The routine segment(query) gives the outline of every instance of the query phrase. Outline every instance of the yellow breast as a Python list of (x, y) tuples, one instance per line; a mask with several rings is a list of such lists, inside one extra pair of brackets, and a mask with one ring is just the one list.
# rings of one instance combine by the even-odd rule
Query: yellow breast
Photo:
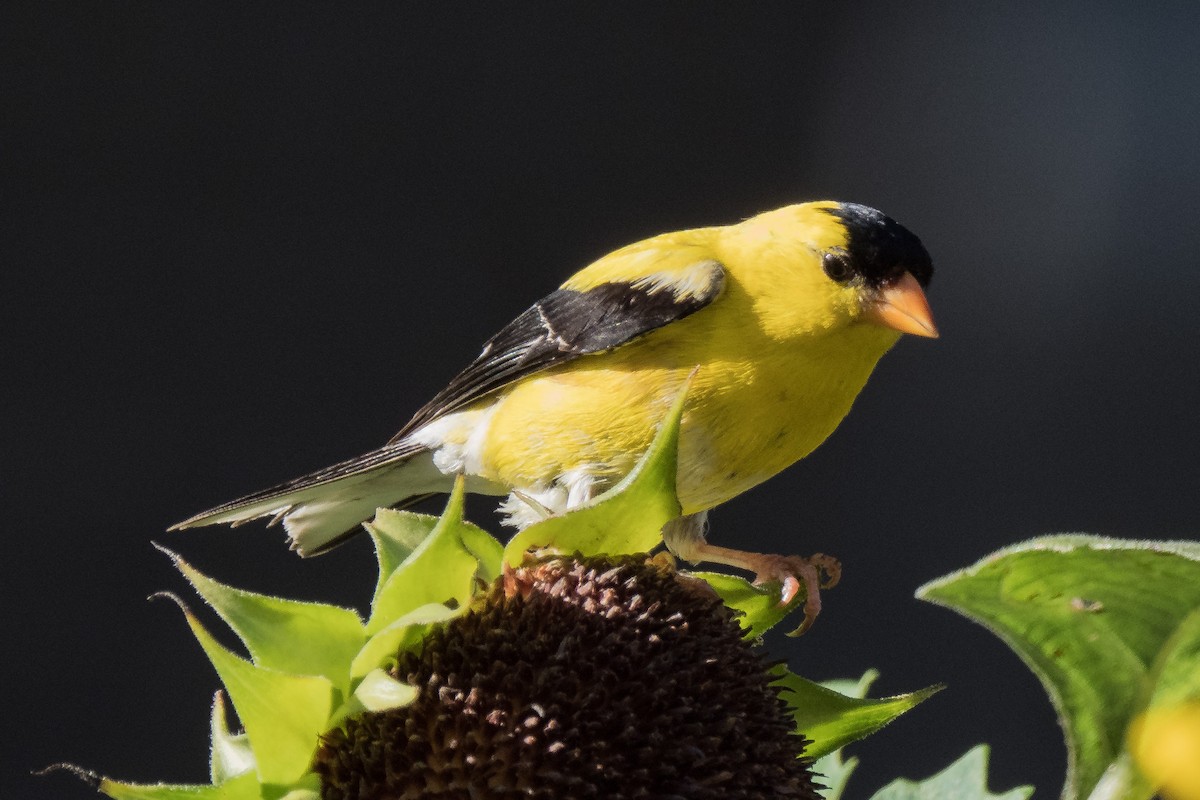
[(678, 491), (685, 514), (708, 509), (754, 486), (808, 454), (830, 434), (847, 412), (878, 360), (898, 336), (870, 324), (832, 327), (816, 317), (807, 328), (785, 319), (789, 312), (761, 299), (753, 269), (731, 272), (724, 294), (709, 307), (613, 351), (580, 358), (560, 368), (526, 379), (502, 395), (495, 406), (482, 452), (483, 478), (515, 487), (546, 487), (568, 472), (582, 470), (602, 478), (601, 487), (612, 483), (628, 472), (644, 452), (688, 374), (699, 367), (687, 399), (681, 432)]

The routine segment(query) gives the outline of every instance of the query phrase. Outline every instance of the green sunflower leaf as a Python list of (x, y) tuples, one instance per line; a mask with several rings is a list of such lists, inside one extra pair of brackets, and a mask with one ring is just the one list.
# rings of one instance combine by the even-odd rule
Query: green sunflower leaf
[(788, 704), (796, 721), (796, 729), (813, 742), (805, 750), (806, 755), (817, 758), (874, 733), (943, 688), (936, 686), (893, 697), (877, 699), (851, 697), (796, 675), (781, 667), (776, 670), (780, 677), (773, 683), (784, 687), (780, 697)]
[(324, 675), (343, 693), (349, 690), (348, 664), (355, 653), (361, 648), (366, 637), (361, 620), (355, 612), (330, 605), (284, 599), (236, 589), (207, 577), (175, 553), (160, 547), (167, 554), (200, 595), (210, 604), (242, 640), (257, 666), (300, 675)]
[(332, 728), (342, 725), (347, 718), (355, 717), (367, 712), (377, 712), (408, 705), (418, 696), (420, 689), (393, 679), (383, 668), (376, 668), (369, 671), (359, 683), (354, 693), (332, 714), (327, 727)]
[(478, 560), (478, 572), (477, 576), (482, 582), (490, 583), (500, 576), (503, 562), (504, 545), (485, 530), (471, 523), (464, 521), (459, 531), (463, 546)]
[(780, 595), (778, 589), (765, 589), (755, 586), (742, 577), (712, 572), (689, 572), (695, 577), (701, 578), (711, 585), (726, 605), (741, 613), (737, 619), (749, 638), (757, 638), (762, 636), (788, 614), (790, 609), (780, 605)]
[(987, 788), (987, 769), (989, 750), (986, 745), (978, 745), (943, 771), (921, 782), (899, 779), (886, 786), (872, 796), (871, 800), (1026, 800), (1033, 792), (1033, 786), (1018, 787), (1001, 794), (993, 794)]
[(396, 568), (424, 542), (437, 524), (438, 518), (434, 516), (380, 507), (371, 521), (362, 523), (364, 528), (373, 539), (379, 568), (377, 583), (371, 604), (376, 605), (381, 590)]
[(1164, 646), (1150, 672), (1151, 692), (1146, 702), (1130, 722), (1125, 737), (1125, 750), (1104, 773), (1091, 796), (1100, 798), (1134, 798), (1138, 800), (1149, 797), (1164, 783), (1162, 796), (1173, 798), (1200, 798), (1200, 649), (1200, 608), (1184, 618)]
[(320, 735), (326, 729), (334, 694), (333, 684), (323, 676), (294, 675), (258, 666), (235, 655), (220, 645), (185, 607), (187, 621), (227, 690), (241, 720), (254, 753), (258, 778), (264, 784), (291, 785), (307, 772)]
[(354, 695), (366, 710), (372, 712), (379, 712), (407, 705), (413, 701), (420, 692), (416, 687), (402, 683), (391, 677), (387, 672), (377, 668), (366, 675), (356, 689)]
[(305, 786), (294, 788), (279, 796), (272, 795), (264, 796), (263, 800), (321, 800), (321, 793), (318, 781), (312, 781), (313, 786)]
[[(844, 758), (841, 747), (816, 759), (812, 767), (813, 773), (821, 776), (820, 781), (825, 787), (822, 793), (823, 800), (839, 800), (851, 776), (859, 764), (858, 757)], [(824, 681), (820, 684), (830, 690), (849, 697), (860, 699), (865, 698), (870, 687), (880, 675), (877, 670), (869, 669), (858, 680), (842, 679)]]
[(547, 550), (559, 553), (607, 554), (611, 555), (648, 552), (662, 542), (661, 529), (667, 522), (680, 516), (681, 510), (676, 494), (676, 467), (679, 432), (687, 389), (687, 385), (680, 392), (649, 448), (632, 471), (615, 486), (580, 507), (565, 514), (548, 517), (528, 527), (512, 538), (504, 551), (504, 560), (510, 564), (520, 564), (529, 550)]
[(214, 696), (211, 721), (210, 776), (213, 784), (219, 784), (255, 769), (255, 759), (247, 737), (243, 734), (232, 734), (228, 727), (223, 692), (217, 691)]
[(821, 795), (823, 800), (840, 800), (850, 778), (860, 763), (857, 757), (845, 758), (841, 748), (818, 758), (814, 763), (812, 769), (814, 775), (820, 776), (819, 781), (824, 787)]
[(97, 787), (98, 791), (116, 800), (262, 800), (262, 788), (254, 773), (248, 773), (216, 785), (133, 784), (103, 779)]
[[(445, 512), (419, 546), (408, 554), (402, 563), (394, 569), (378, 590), (366, 628), (368, 635), (374, 635), (415, 609), (432, 603), (451, 604), (457, 607), (465, 606), (473, 596), (481, 562), (464, 543), (464, 537), (479, 547), (479, 537), (463, 519), (464, 497), (464, 480), (460, 477), (456, 482)], [(378, 516), (374, 525), (382, 524)]]
[[(383, 586), (399, 566), (427, 539), (439, 522), (437, 517), (384, 508), (379, 508), (373, 521), (363, 524), (375, 542), (380, 571), (373, 602), (376, 606)], [(465, 520), (459, 520), (458, 533), (463, 545), (478, 561), (478, 577), (486, 583), (499, 576), (503, 549), (503, 545), (483, 529)]]
[(1152, 670), (1153, 692), (1147, 704), (1148, 709), (1171, 707), (1200, 700), (1200, 607), (1184, 618), (1165, 644)]
[(394, 660), (397, 654), (418, 644), (432, 625), (444, 622), (465, 612), (466, 606), (454, 610), (441, 603), (431, 603), (417, 608), (402, 616), (374, 635), (355, 657), (350, 667), (352, 678), (362, 677), (374, 669), (385, 665), (390, 660)]
[(1200, 543), (1121, 540), (1089, 535), (1056, 535), (1043, 537), (1000, 550), (968, 568), (936, 580), (917, 590), (918, 597), (953, 609), (990, 629), (1008, 644), (1038, 676), (1056, 708), (1067, 739), (1068, 771), (1063, 800), (1094, 796), (1103, 779), (1105, 797), (1149, 797), (1151, 793), (1131, 767), (1125, 748), (1127, 726), (1157, 692), (1174, 693), (1174, 675), (1188, 673), (1194, 657), (1183, 652), (1178, 673), (1168, 652), (1177, 644), (1193, 639), (1191, 615), (1200, 607)]

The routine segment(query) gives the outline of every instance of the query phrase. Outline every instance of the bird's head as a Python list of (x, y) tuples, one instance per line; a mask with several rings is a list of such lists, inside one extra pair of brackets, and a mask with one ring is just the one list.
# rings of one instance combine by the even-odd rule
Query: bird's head
[(933, 275), (932, 259), (916, 235), (876, 209), (853, 203), (821, 201), (789, 206), (753, 217), (738, 226), (740, 243), (757, 251), (779, 276), (781, 270), (794, 291), (770, 293), (776, 301), (785, 300), (791, 314), (829, 330), (866, 324), (897, 332), (937, 338), (938, 334), (924, 291)]

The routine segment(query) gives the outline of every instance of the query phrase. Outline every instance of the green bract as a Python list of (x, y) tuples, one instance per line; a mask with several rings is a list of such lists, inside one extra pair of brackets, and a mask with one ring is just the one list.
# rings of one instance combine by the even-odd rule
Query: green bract
[[(375, 543), (379, 572), (366, 620), (353, 611), (324, 604), (277, 598), (233, 588), (202, 574), (178, 555), (165, 550), (197, 592), (233, 630), (244, 645), (248, 658), (222, 646), (181, 601), (185, 618), (225, 688), (216, 694), (212, 714), (210, 785), (136, 784), (97, 778), (98, 790), (117, 800), (307, 800), (320, 796), (320, 781), (311, 766), (323, 737), (359, 715), (407, 706), (421, 692), (388, 674), (401, 654), (417, 652), (431, 629), (470, 612), (487, 595), (504, 570), (503, 561), (519, 566), (528, 551), (614, 555), (645, 552), (659, 545), (661, 524), (680, 512), (674, 493), (676, 451), (682, 396), (639, 466), (619, 485), (578, 511), (546, 519), (520, 533), (507, 547), (463, 518), (463, 481), (458, 481), (441, 518), (383, 509), (365, 526)], [(796, 720), (796, 731), (809, 739), (806, 754), (819, 757), (871, 733), (926, 698), (934, 689), (883, 700), (867, 700), (834, 691), (778, 668), (780, 695)], [(747, 637), (759, 637), (784, 616), (773, 595), (737, 577), (700, 573), (736, 612)], [(245, 731), (230, 731), (224, 696), (228, 696)]]
[(377, 543), (381, 572), (369, 618), (365, 622), (353, 611), (322, 604), (287, 600), (235, 589), (206, 577), (176, 554), (170, 554), (180, 571), (241, 639), (251, 657), (247, 660), (220, 645), (182, 603), (186, 619), (221, 680), (246, 732), (234, 735), (228, 730), (223, 696), (219, 692), (213, 707), (210, 786), (138, 785), (103, 779), (97, 788), (114, 798), (229, 798), (316, 798), (318, 785), (310, 767), (320, 736), (351, 714), (397, 707), (412, 701), (418, 690), (393, 680), (384, 669), (401, 651), (419, 644), (428, 627), (464, 612), (479, 586), (499, 575), (501, 545), (485, 532), (461, 519), (463, 490), (460, 481), (441, 519), (382, 510), (368, 528)]

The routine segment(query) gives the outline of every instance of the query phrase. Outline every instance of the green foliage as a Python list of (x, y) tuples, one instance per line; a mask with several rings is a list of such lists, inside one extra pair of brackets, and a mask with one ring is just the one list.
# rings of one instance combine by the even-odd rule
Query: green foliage
[[(850, 777), (860, 761), (857, 757), (844, 758), (843, 750), (839, 748), (817, 759), (813, 766), (814, 773), (820, 776), (825, 788), (822, 795), (826, 800), (839, 800)], [(857, 680), (839, 679), (823, 682), (821, 686), (848, 697), (862, 699), (867, 697), (867, 693), (879, 675), (878, 671), (872, 669), (867, 671)]]
[(973, 566), (930, 583), (918, 590), (918, 597), (952, 608), (987, 627), (1007, 642), (1041, 679), (1059, 714), (1067, 739), (1069, 763), (1063, 797), (1069, 800), (1082, 797), (1135, 799), (1152, 797), (1155, 788), (1132, 766), (1127, 744), (1130, 722), (1146, 708), (1200, 696), (1200, 543), (1131, 541), (1080, 535), (1057, 535), (1035, 539), (994, 553)]
[[(474, 595), (482, 562), (464, 545), (464, 532), (478, 543), (478, 533), (486, 534), (463, 519), (465, 493), (464, 482), (461, 477), (456, 482), (445, 512), (427, 536), (378, 587), (366, 627), (367, 634), (375, 635), (413, 609), (432, 604), (450, 604), (456, 607), (466, 606)], [(393, 511), (385, 520), (377, 516), (371, 526), (378, 532), (397, 518)]]
[(286, 673), (243, 660), (219, 645), (189, 612), (187, 621), (225, 686), (243, 724), (254, 755), (259, 781), (268, 784), (290, 784), (300, 779), (305, 773), (315, 745), (315, 737), (324, 730), (333, 704), (333, 685), (323, 676)]
[[(1001, 795), (990, 794), (986, 788), (987, 747), (979, 746), (968, 753), (944, 771), (923, 782), (897, 780), (872, 796), (872, 800), (1025, 800), (1033, 790), (1027, 786)], [(858, 758), (844, 758), (842, 749), (838, 748), (818, 758), (813, 768), (825, 787), (823, 794), (824, 800), (840, 800), (851, 776), (859, 763)], [(858, 681), (836, 680), (823, 683), (820, 687), (840, 697), (864, 700), (870, 687), (878, 677), (878, 671), (868, 670)], [(870, 706), (855, 706), (851, 714), (869, 713)], [(902, 697), (910, 699), (914, 695), (929, 695), (942, 687), (934, 687), (923, 692)], [(903, 698), (892, 698), (882, 701), (867, 701), (886, 705)]]
[(740, 613), (739, 622), (746, 631), (747, 637), (759, 639), (771, 628), (778, 623), (786, 616), (790, 609), (779, 604), (779, 591), (755, 586), (742, 577), (712, 572), (693, 572), (692, 574), (706, 581), (719, 594), (726, 605)]
[(891, 783), (872, 796), (871, 800), (1027, 800), (1034, 788), (1028, 786), (1015, 788), (1002, 794), (993, 794), (987, 790), (987, 765), (989, 750), (985, 745), (979, 745), (941, 772), (921, 782), (899, 779)]
[(224, 585), (204, 575), (171, 551), (160, 547), (200, 594), (244, 642), (256, 665), (285, 672), (323, 675), (342, 693), (348, 690), (349, 674), (346, 668), (349, 658), (362, 646), (362, 625), (356, 612), (324, 604), (295, 601), (249, 592)]
[(376, 543), (380, 571), (368, 620), (361, 620), (355, 612), (319, 603), (298, 602), (235, 589), (206, 576), (173, 553), (167, 553), (196, 590), (236, 632), (251, 657), (247, 660), (221, 646), (182, 602), (187, 621), (229, 694), (246, 732), (229, 732), (222, 692), (218, 693), (213, 706), (210, 785), (130, 784), (103, 778), (98, 789), (111, 797), (128, 800), (311, 800), (320, 794), (310, 767), (320, 736), (349, 714), (393, 708), (411, 702), (418, 690), (394, 680), (383, 668), (403, 650), (418, 645), (430, 626), (464, 612), (480, 586), (499, 575), (502, 545), (485, 532), (462, 519), (463, 489), (460, 480), (441, 519), (384, 510), (367, 527)]
[[(184, 577), (239, 637), (249, 658), (227, 650), (185, 606), (186, 620), (225, 687), (245, 731), (229, 730), (223, 693), (218, 691), (212, 709), (211, 785), (130, 784), (100, 778), (99, 791), (122, 800), (315, 800), (320, 791), (310, 767), (320, 737), (351, 715), (404, 706), (419, 692), (388, 674), (398, 654), (417, 648), (431, 628), (465, 612), (507, 564), (519, 564), (529, 552), (609, 554), (645, 553), (661, 543), (661, 526), (681, 512), (674, 493), (676, 452), (684, 399), (681, 391), (648, 452), (624, 480), (580, 509), (546, 518), (515, 537), (507, 547), (463, 518), (464, 482), (457, 481), (444, 514), (439, 518), (383, 509), (365, 526), (375, 544), (379, 570), (367, 619), (348, 609), (272, 597), (226, 586), (166, 550)], [(954, 609), (994, 631), (1038, 674), (1057, 708), (1067, 735), (1070, 764), (1063, 796), (1069, 800), (1148, 800), (1160, 785), (1185, 800), (1200, 800), (1200, 777), (1200, 769), (1183, 775), (1168, 756), (1181, 740), (1200, 750), (1200, 543), (1125, 541), (1075, 535), (1045, 537), (999, 551), (971, 567), (923, 586), (918, 596)], [(778, 667), (778, 687), (826, 785), (826, 800), (840, 799), (858, 760), (844, 757), (842, 747), (877, 731), (939, 690), (937, 686), (888, 698), (867, 698), (874, 670), (857, 680), (817, 684)], [(873, 800), (1025, 800), (1032, 790), (1025, 786), (996, 796), (986, 789), (987, 748), (980, 745), (942, 772), (922, 782), (896, 781), (878, 792)], [(787, 614), (775, 594), (738, 577), (694, 572), (734, 610), (747, 638), (758, 640)]]
[(818, 758), (877, 731), (940, 690), (941, 685), (889, 698), (871, 699), (846, 695), (781, 669), (778, 684), (784, 687), (781, 696), (791, 709), (796, 722), (796, 728), (813, 742), (805, 749), (808, 755)]
[(1150, 682), (1153, 688), (1146, 704), (1147, 710), (1176, 707), (1200, 700), (1200, 607), (1184, 617), (1160, 651), (1149, 673)]
[(266, 800), (263, 795), (261, 785), (252, 772), (216, 785), (182, 785), (152, 784), (142, 785), (125, 783), (105, 779), (98, 786), (99, 791), (116, 800)]
[(255, 764), (254, 754), (246, 734), (234, 734), (229, 730), (223, 692), (216, 691), (214, 698), (210, 730), (211, 743), (210, 754), (210, 776), (213, 784), (222, 784), (231, 779), (254, 770)]

